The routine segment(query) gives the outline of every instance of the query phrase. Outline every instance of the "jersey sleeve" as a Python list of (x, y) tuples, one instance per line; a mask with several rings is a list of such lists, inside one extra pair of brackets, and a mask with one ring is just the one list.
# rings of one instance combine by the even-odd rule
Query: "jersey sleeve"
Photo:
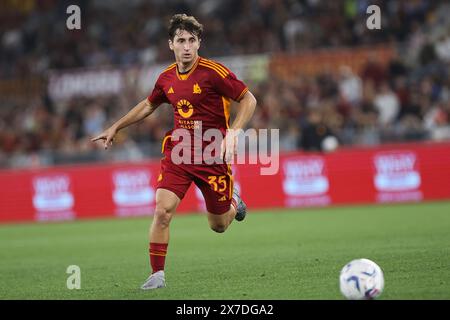
[(248, 90), (248, 88), (245, 83), (240, 80), (236, 77), (234, 73), (233, 73), (227, 69), (227, 73), (221, 75), (213, 71), (213, 80), (215, 87), (216, 91), (221, 95), (231, 99), (239, 102)]
[(165, 93), (162, 87), (161, 80), (161, 76), (160, 76), (155, 84), (155, 85), (151, 94), (147, 98), (150, 103), (155, 106), (158, 106), (163, 103), (169, 103), (169, 102)]

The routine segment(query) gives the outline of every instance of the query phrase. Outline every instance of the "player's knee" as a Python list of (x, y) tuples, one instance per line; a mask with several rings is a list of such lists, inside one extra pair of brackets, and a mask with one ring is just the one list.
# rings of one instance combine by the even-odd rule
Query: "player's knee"
[(160, 207), (156, 207), (154, 214), (155, 223), (161, 228), (165, 228), (169, 227), (169, 225), (171, 218), (171, 214), (165, 209)]
[(227, 227), (228, 226), (224, 223), (217, 223), (210, 225), (211, 229), (216, 232), (218, 233), (222, 233), (226, 231)]

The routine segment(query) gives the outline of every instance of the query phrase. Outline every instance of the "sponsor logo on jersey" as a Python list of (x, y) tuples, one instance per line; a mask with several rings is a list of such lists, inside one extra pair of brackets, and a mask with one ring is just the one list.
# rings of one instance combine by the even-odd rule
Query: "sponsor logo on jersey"
[(187, 100), (185, 99), (183, 99), (177, 102), (177, 110), (180, 115), (184, 118), (188, 118), (192, 116), (194, 109), (193, 105)]

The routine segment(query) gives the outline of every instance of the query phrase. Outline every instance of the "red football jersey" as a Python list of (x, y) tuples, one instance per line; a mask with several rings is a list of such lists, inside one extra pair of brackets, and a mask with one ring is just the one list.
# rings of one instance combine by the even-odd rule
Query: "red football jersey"
[(222, 65), (216, 62), (199, 57), (189, 72), (185, 74), (180, 74), (175, 63), (171, 65), (164, 71), (160, 75), (156, 83), (152, 93), (148, 98), (153, 105), (158, 105), (162, 103), (169, 103), (173, 106), (174, 114), (174, 129), (179, 128), (184, 128), (190, 130), (196, 125), (196, 121), (201, 121), (203, 129), (215, 128), (226, 129), (229, 125), (229, 113), (230, 99), (237, 101), (241, 99), (248, 89), (244, 83), (236, 78), (232, 72)]
[[(174, 129), (183, 128), (189, 130), (193, 135), (194, 129), (200, 128), (200, 123), (203, 132), (211, 128), (220, 129), (223, 135), (229, 126), (230, 108), (231, 99), (239, 102), (248, 90), (248, 87), (234, 75), (231, 71), (221, 64), (210, 60), (199, 57), (189, 72), (184, 74), (179, 73), (176, 63), (174, 63), (161, 73), (151, 94), (148, 98), (151, 104), (157, 106), (163, 103), (171, 103), (174, 113)], [(202, 143), (203, 149), (208, 143), (205, 142)]]

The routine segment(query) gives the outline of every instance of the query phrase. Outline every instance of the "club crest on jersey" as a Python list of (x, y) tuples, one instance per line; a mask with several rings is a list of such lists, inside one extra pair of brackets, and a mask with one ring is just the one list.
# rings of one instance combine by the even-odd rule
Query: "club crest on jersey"
[[(177, 110), (180, 115), (184, 118), (188, 118), (192, 116), (194, 107), (193, 106), (190, 102), (184, 99), (183, 99), (177, 102)], [(184, 110), (188, 109), (187, 110), (187, 111)]]
[(202, 91), (199, 85), (198, 84), (197, 82), (195, 85), (194, 83), (193, 90), (193, 94), (201, 94)]

